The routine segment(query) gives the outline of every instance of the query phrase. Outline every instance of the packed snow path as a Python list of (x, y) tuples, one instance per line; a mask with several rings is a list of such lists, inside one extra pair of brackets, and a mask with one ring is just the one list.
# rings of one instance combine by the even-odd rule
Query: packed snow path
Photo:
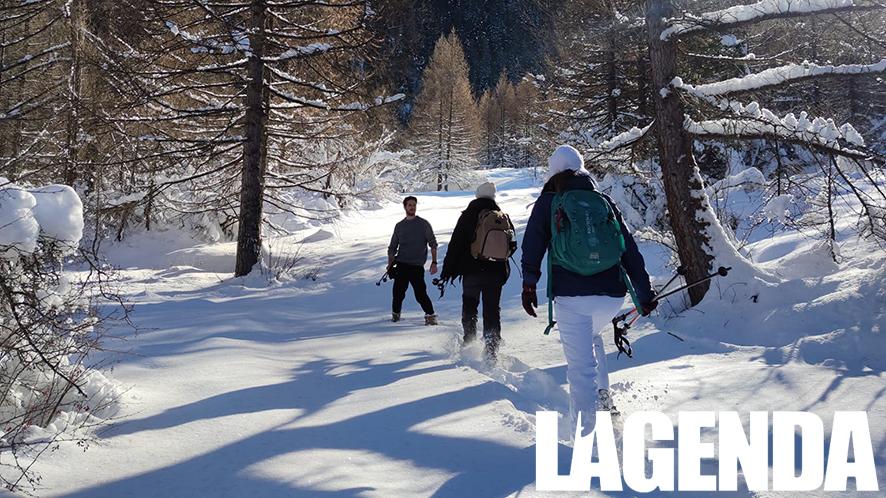
[[(304, 264), (318, 269), (318, 281), (302, 280), (269, 286), (261, 277), (230, 279), (234, 244), (182, 247), (176, 251), (156, 246), (158, 233), (132, 240), (112, 254), (125, 268), (127, 298), (136, 304), (132, 318), (141, 330), (110, 346), (129, 349), (110, 375), (127, 388), (120, 416), (86, 452), (67, 445), (40, 461), (41, 495), (92, 498), (152, 497), (433, 496), (467, 497), (534, 496), (534, 412), (539, 409), (568, 411), (564, 360), (556, 333), (543, 337), (544, 320), (527, 318), (520, 306), (520, 276), (514, 271), (503, 293), (503, 356), (495, 368), (484, 365), (478, 348), (459, 351), (460, 287), (450, 287), (442, 300), (430, 289), (442, 325), (424, 327), (421, 311), (409, 292), (402, 323), (389, 323), (391, 282), (378, 287), (392, 226), (402, 217), (402, 206), (393, 202), (382, 209), (347, 215), (335, 228), (306, 231), (286, 240), (290, 245), (302, 240)], [(814, 410), (829, 424), (832, 410), (868, 410), (881, 483), (886, 462), (884, 369), (856, 368), (842, 369), (800, 361), (775, 347), (729, 345), (707, 338), (704, 329), (687, 336), (691, 323), (682, 324), (683, 343), (655, 328), (669, 323), (660, 317), (634, 332), (635, 360), (608, 356), (616, 402), (623, 412), (658, 409), (674, 416), (678, 410)], [(431, 222), (441, 244), (440, 262), (459, 213), (473, 197), (472, 192), (420, 193), (417, 213)], [(522, 233), (538, 185), (523, 172), (497, 171), (489, 174), (500, 190), (498, 200)], [(641, 244), (651, 274), (660, 282), (667, 280), (666, 256), (658, 246)], [(561, 444), (560, 467), (566, 470), (571, 451)], [(703, 472), (716, 473), (716, 461), (710, 461)]]

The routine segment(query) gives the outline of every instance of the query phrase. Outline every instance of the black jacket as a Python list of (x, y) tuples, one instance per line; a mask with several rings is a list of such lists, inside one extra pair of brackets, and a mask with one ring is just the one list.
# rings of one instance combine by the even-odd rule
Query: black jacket
[(496, 210), (501, 210), (494, 200), (486, 198), (479, 198), (470, 202), (466, 209), (460, 215), (448, 246), (441, 274), (441, 279), (453, 280), (457, 277), (469, 274), (493, 272), (500, 275), (504, 284), (510, 274), (508, 262), (477, 260), (470, 254), (470, 247), (474, 239), (479, 215), (483, 209)]

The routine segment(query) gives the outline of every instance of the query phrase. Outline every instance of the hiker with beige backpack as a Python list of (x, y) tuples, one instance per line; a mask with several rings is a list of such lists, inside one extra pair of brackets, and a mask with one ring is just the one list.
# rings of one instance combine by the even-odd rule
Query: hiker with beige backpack
[(476, 338), (478, 329), (478, 309), (482, 301), (482, 326), (485, 356), (490, 362), (495, 360), (501, 336), (500, 301), (503, 287), (509, 276), (510, 271), (508, 259), (517, 248), (515, 229), (508, 215), (504, 213), (495, 201), (495, 184), (485, 183), (478, 187), (475, 198), (460, 215), (448, 246), (439, 283), (441, 287), (461, 277), (463, 290), (462, 301), (462, 324), (464, 332), (463, 343), (468, 344)]

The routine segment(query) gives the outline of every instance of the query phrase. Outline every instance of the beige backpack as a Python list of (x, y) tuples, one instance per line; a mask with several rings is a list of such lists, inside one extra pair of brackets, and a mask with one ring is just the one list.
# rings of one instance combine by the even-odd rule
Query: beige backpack
[(507, 214), (501, 211), (484, 209), (479, 213), (475, 236), (470, 248), (472, 257), (479, 260), (506, 261), (516, 250), (516, 235), (514, 226)]

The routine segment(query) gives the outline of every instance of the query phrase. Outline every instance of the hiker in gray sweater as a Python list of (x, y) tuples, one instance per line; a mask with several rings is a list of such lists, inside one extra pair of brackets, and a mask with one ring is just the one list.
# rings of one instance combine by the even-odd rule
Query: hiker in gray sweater
[(431, 251), (432, 261), (429, 272), (433, 275), (437, 273), (437, 243), (430, 222), (416, 215), (417, 201), (416, 197), (408, 196), (403, 201), (406, 217), (395, 225), (388, 251), (388, 275), (394, 280), (392, 310), (392, 322), (399, 321), (403, 302), (407, 289), (411, 284), (416, 299), (425, 312), (425, 325), (436, 325), (437, 321), (432, 302), (428, 295), (424, 274), (424, 265), (427, 259), (428, 247)]

